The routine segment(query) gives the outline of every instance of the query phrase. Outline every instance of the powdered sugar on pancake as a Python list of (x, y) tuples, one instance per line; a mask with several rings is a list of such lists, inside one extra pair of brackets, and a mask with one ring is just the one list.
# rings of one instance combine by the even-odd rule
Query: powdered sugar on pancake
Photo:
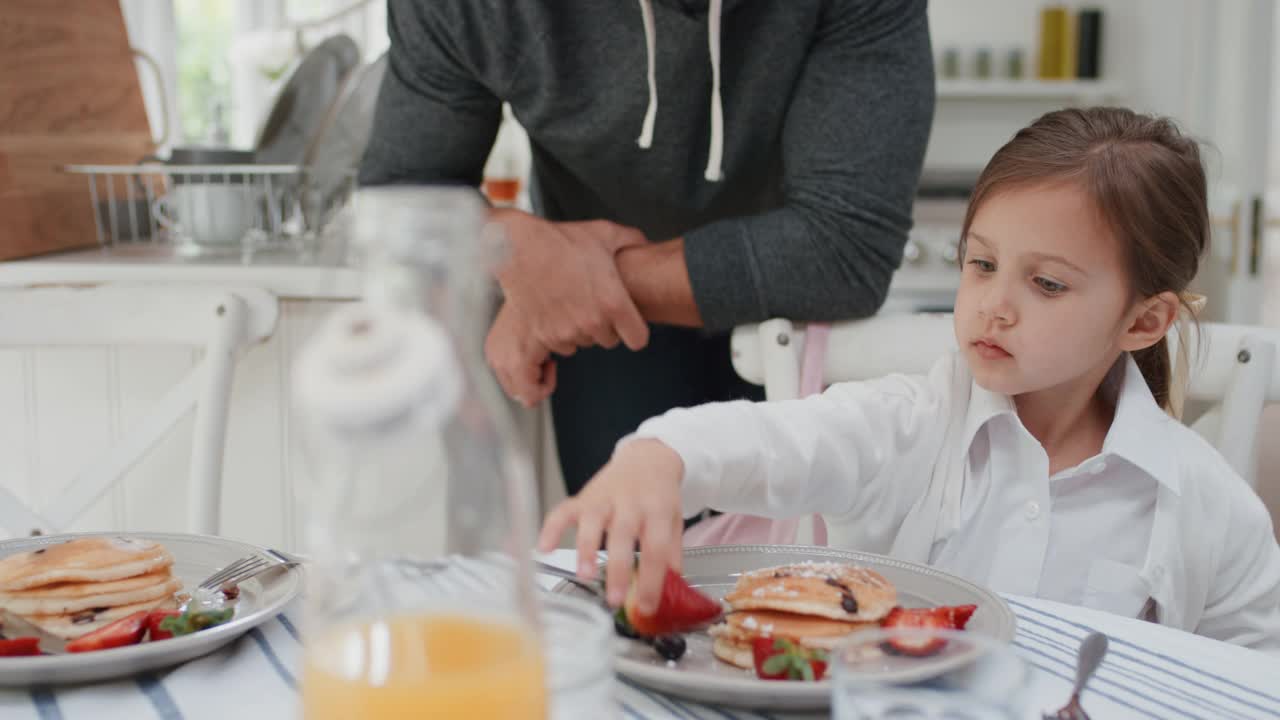
[(893, 587), (883, 577), (870, 569), (843, 563), (808, 561), (787, 565), (764, 568), (743, 573), (741, 577), (746, 578), (773, 577), (791, 577), (829, 579), (834, 578), (849, 578), (866, 585), (883, 589)]
[(733, 590), (723, 598), (734, 610), (772, 610), (824, 617), (836, 620), (861, 622), (879, 620), (896, 604), (897, 594), (893, 584), (871, 569), (843, 563), (813, 561), (764, 568), (741, 573)]

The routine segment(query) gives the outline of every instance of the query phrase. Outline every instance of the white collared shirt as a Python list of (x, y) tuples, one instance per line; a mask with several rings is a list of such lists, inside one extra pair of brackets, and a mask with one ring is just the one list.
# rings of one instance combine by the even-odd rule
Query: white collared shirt
[(1030, 595), (1137, 616), (1150, 597), (1162, 623), (1235, 643), (1280, 652), (1280, 553), (1263, 503), (1210, 444), (1158, 408), (1134, 361), (1126, 356), (1107, 380), (1116, 400), (1115, 415), (1099, 455), (1050, 477), (1047, 453), (1019, 421), (1010, 398), (979, 388), (958, 354), (940, 359), (927, 376), (892, 376), (873, 381), (837, 384), (818, 397), (776, 403), (731, 402), (674, 410), (644, 423), (632, 437), (658, 438), (682, 456), (685, 471), (681, 493), (686, 517), (705, 507), (775, 517), (823, 513), (830, 544), (926, 563), (1002, 592)]

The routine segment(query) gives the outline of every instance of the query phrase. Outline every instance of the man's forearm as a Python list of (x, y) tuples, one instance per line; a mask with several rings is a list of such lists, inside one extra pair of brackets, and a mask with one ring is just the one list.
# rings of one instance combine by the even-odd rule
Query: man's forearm
[(646, 321), (652, 323), (691, 327), (702, 327), (702, 320), (695, 301), (684, 256), (684, 239), (678, 239), (642, 246), (623, 248), (616, 256), (617, 265), (625, 287)]

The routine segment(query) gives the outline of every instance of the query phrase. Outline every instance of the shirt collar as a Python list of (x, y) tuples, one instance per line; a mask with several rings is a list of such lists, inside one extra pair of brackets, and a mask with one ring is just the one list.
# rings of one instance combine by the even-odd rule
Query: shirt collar
[(1165, 424), (1175, 422), (1156, 402), (1140, 370), (1132, 356), (1126, 352), (1109, 375), (1107, 381), (1115, 394), (1115, 411), (1112, 423), (1104, 440), (1102, 452), (1120, 457), (1137, 467), (1176, 494), (1181, 493), (1175, 453), (1161, 438), (1168, 436)]
[[(1176, 422), (1158, 406), (1133, 357), (1126, 352), (1117, 362), (1104, 381), (1114, 395), (1115, 414), (1104, 441), (1101, 454), (1118, 456), (1144, 472), (1176, 494), (1180, 492), (1176, 461), (1171, 451), (1161, 443), (1164, 422)], [(969, 451), (978, 432), (991, 420), (1002, 415), (1016, 415), (1016, 410), (1011, 397), (984, 389), (975, 381), (971, 381), (963, 447)]]
[(973, 379), (970, 384), (970, 392), (965, 424), (965, 432), (963, 444), (967, 454), (971, 449), (972, 444), (977, 434), (990, 420), (1003, 415), (1016, 415), (1016, 409), (1010, 396), (990, 391), (981, 386)]

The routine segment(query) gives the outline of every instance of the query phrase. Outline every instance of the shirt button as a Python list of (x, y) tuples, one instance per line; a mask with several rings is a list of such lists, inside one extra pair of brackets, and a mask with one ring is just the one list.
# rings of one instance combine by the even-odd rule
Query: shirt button
[(1040, 514), (1041, 509), (1039, 503), (1035, 501), (1029, 501), (1025, 506), (1025, 514), (1028, 520), (1035, 520)]
[(1098, 475), (1105, 471), (1106, 467), (1105, 461), (1099, 461), (1093, 465), (1090, 469), (1091, 474)]

